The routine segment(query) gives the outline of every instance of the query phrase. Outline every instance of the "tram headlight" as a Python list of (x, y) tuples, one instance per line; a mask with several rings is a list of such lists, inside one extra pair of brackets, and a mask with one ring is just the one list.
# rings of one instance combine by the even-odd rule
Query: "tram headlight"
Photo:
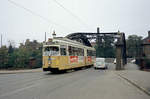
[(50, 66), (51, 62), (51, 61), (49, 61), (48, 63)]

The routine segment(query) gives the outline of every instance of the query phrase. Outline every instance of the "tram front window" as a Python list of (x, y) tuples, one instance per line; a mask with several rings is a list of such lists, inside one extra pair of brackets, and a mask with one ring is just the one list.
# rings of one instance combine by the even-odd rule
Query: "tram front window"
[(53, 46), (48, 46), (50, 47), (45, 47), (44, 51), (46, 55), (52, 56), (56, 56), (59, 55), (59, 47)]

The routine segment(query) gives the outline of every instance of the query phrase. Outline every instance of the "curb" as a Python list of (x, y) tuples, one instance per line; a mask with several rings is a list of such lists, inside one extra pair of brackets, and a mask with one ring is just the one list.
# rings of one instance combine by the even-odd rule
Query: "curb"
[(32, 73), (41, 72), (43, 70), (39, 69), (41, 70), (34, 70), (26, 71), (28, 70), (20, 71), (6, 71), (0, 72), (0, 76), (2, 74), (12, 74), (25, 73)]
[(117, 75), (125, 80), (137, 88), (142, 91), (149, 96), (150, 96), (150, 92), (146, 89), (145, 88), (140, 86), (136, 83), (132, 81), (124, 76), (120, 74), (116, 73)]

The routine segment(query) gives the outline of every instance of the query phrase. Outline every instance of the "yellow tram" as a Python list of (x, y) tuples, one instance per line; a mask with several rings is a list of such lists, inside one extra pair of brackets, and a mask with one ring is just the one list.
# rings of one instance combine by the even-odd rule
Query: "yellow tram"
[(52, 39), (51, 39), (47, 42), (43, 44), (43, 71), (49, 71), (53, 72), (66, 70), (73, 69), (77, 69), (83, 67), (92, 66), (94, 64), (95, 60), (95, 55), (96, 53), (94, 48), (93, 47), (89, 47), (84, 45), (83, 44), (76, 41), (71, 40), (66, 38), (60, 37), (56, 37)]

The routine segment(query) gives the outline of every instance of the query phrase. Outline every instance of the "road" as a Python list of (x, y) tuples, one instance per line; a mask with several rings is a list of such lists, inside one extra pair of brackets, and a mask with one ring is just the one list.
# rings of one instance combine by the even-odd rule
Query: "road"
[(89, 69), (80, 70), (78, 71), (74, 71), (62, 74), (54, 74), (42, 72), (28, 73), (10, 74), (6, 74), (0, 75), (0, 99), (150, 99), (150, 97), (140, 90), (115, 74), (116, 73), (112, 70), (94, 70), (93, 68), (89, 68)]

